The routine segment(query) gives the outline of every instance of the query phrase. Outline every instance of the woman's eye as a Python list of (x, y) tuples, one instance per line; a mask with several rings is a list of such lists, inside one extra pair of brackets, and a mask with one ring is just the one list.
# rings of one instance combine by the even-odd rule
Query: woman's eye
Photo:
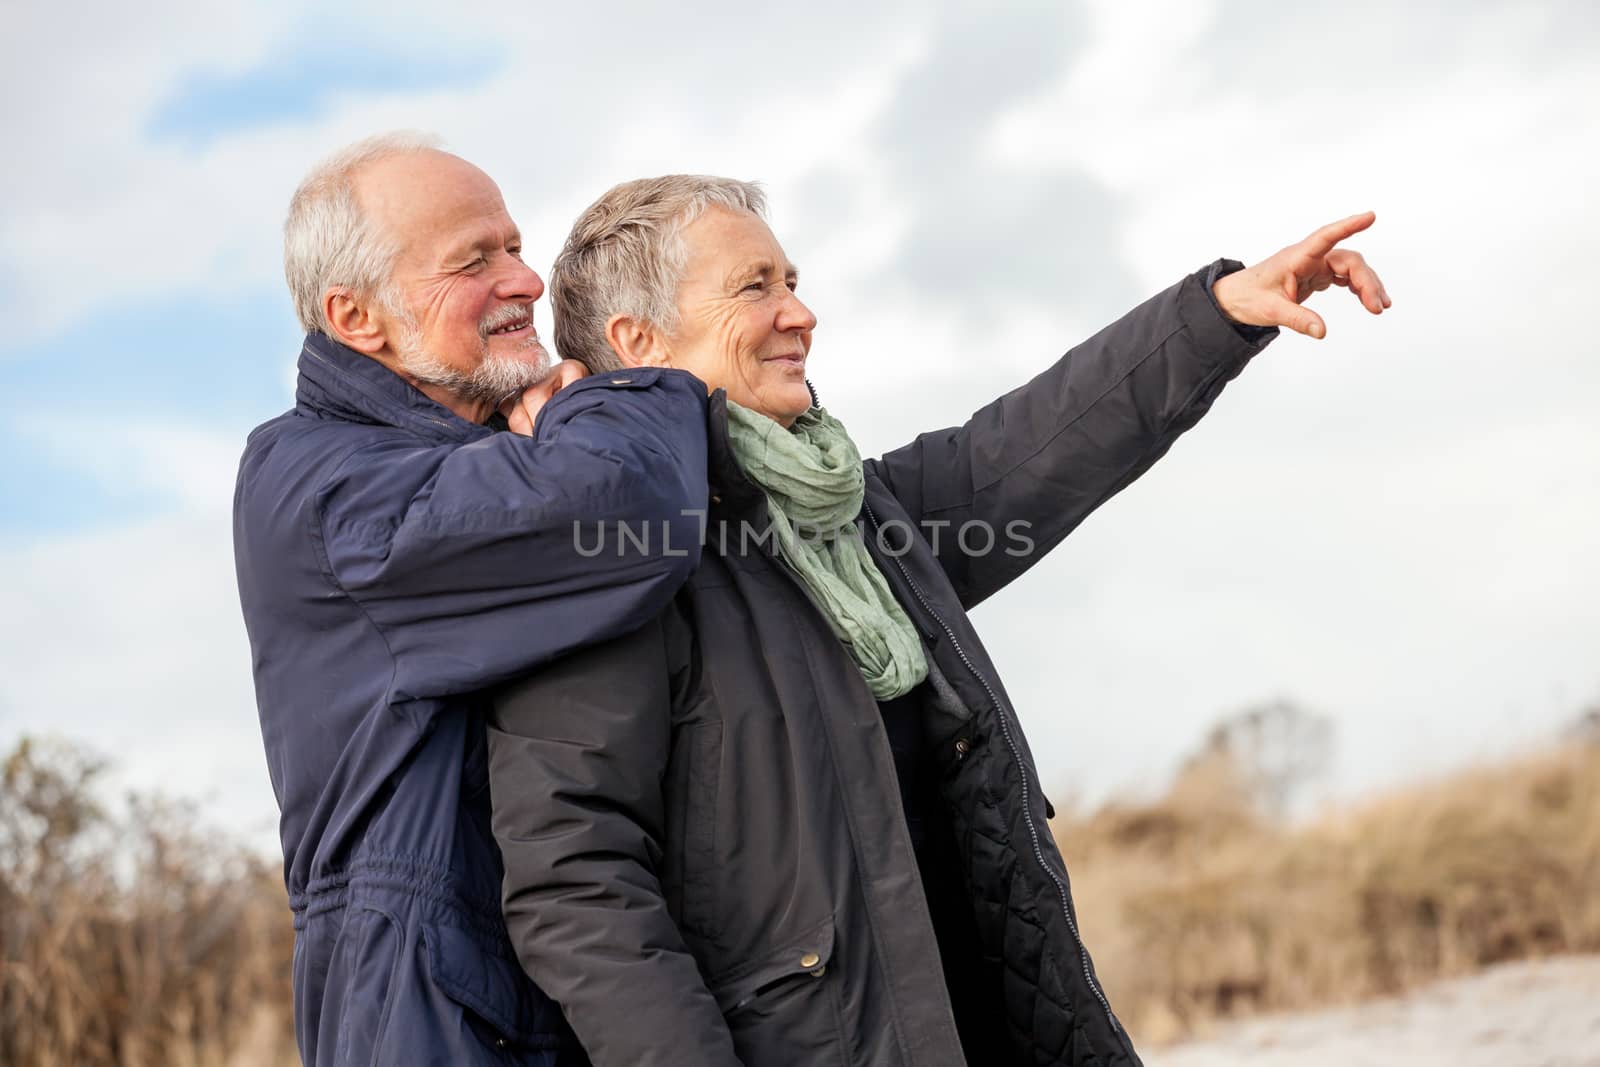
[(764, 282), (756, 281), (746, 285), (741, 291), (746, 293), (757, 292), (764, 292), (766, 287)]

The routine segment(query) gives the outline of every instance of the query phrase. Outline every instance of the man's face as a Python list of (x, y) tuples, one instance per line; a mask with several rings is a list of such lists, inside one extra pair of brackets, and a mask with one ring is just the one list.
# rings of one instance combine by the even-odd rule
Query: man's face
[(816, 319), (795, 294), (798, 274), (767, 225), (753, 214), (712, 207), (697, 218), (683, 232), (687, 257), (677, 296), (679, 324), (669, 339), (671, 365), (690, 371), (710, 388), (723, 387), (731, 400), (788, 426), (811, 406), (811, 395), (805, 381), (805, 367)]
[(386, 296), (397, 306), (380, 308), (389, 344), (403, 370), (420, 383), (442, 386), (462, 399), (491, 405), (542, 378), (552, 364), (533, 325), (533, 304), (545, 290), (541, 278), (521, 261), (521, 235), (506, 211), (498, 188), (484, 173), (459, 158), (437, 151), (394, 156), (374, 164), (359, 176), (356, 191), (371, 219), (402, 242)]

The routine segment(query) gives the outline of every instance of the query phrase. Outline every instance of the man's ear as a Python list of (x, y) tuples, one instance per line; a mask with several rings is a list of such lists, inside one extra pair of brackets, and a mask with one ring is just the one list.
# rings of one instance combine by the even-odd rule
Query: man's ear
[(333, 333), (333, 339), (359, 352), (372, 355), (382, 350), (388, 342), (383, 322), (373, 313), (370, 301), (360, 300), (353, 291), (342, 287), (333, 287), (325, 292), (323, 302), (324, 314)]
[(670, 366), (670, 354), (657, 328), (629, 316), (615, 314), (608, 319), (605, 328), (605, 336), (610, 346), (622, 363), (627, 367)]

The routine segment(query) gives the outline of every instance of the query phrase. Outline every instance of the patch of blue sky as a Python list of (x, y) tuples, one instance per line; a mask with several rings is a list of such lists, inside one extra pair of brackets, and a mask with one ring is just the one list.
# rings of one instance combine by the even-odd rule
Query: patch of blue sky
[(0, 359), (11, 387), (0, 399), (0, 411), (66, 412), (100, 404), (144, 418), (179, 417), (192, 424), (219, 424), (250, 416), (272, 414), (289, 404), (290, 373), (302, 336), (281, 286), (264, 286), (226, 298), (210, 292), (177, 291), (161, 297), (103, 308), (48, 337), (0, 347)]
[(170, 504), (107, 482), (103, 472), (75, 466), (71, 457), (54, 453), (36, 429), (44, 420), (59, 427), (75, 427), (110, 450), (117, 448), (116, 424), (163, 422), (237, 435), (241, 450), (247, 429), (292, 405), (292, 370), (302, 338), (283, 293), (276, 287), (227, 300), (208, 294), (174, 294), (164, 299), (104, 310), (49, 338), (0, 348), (0, 359), (9, 385), (0, 402), (0, 539), (71, 531), (102, 522), (134, 518)]
[(468, 55), (436, 41), (426, 50), (415, 43), (375, 41), (363, 49), (328, 34), (291, 38), (253, 69), (237, 72), (196, 71), (182, 81), (175, 92), (153, 112), (146, 130), (152, 138), (175, 140), (198, 147), (224, 136), (252, 128), (318, 118), (334, 101), (352, 94), (382, 95), (474, 87), (498, 72), (505, 57), (492, 48)]
[[(88, 471), (43, 444), (33, 422), (22, 424), (0, 419), (0, 454), (7, 458), (0, 466), (0, 550), (18, 543), (90, 529), (111, 521), (129, 521), (156, 514), (168, 506), (168, 501), (110, 482), (96, 472)], [(100, 438), (108, 448), (115, 448), (115, 433), (108, 426), (94, 427), (86, 421), (81, 432)], [(70, 412), (60, 415), (65, 424), (77, 416)]]

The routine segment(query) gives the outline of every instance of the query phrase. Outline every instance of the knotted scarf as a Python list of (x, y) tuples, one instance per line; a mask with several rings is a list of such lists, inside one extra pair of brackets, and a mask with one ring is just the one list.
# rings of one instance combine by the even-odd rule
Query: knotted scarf
[(773, 419), (728, 401), (730, 444), (746, 474), (764, 491), (770, 509), (775, 553), (793, 568), (856, 663), (874, 696), (882, 702), (907, 693), (927, 676), (927, 663), (919, 635), (867, 550), (856, 520), (864, 500), (864, 476), (859, 452), (841, 423), (819, 407), (813, 407), (786, 429)]

